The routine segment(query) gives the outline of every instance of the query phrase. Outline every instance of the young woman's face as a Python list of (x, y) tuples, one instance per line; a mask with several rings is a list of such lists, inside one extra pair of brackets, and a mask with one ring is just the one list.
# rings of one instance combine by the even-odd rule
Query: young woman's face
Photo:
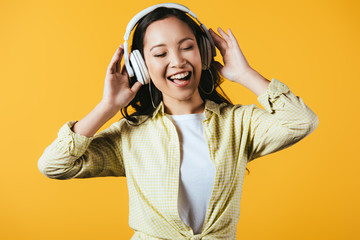
[(201, 57), (195, 36), (189, 26), (184, 22), (173, 16), (153, 22), (148, 27), (144, 36), (144, 56), (148, 71), (155, 86), (162, 92), (164, 102), (168, 102), (172, 100), (186, 101), (191, 100), (195, 97), (200, 97), (198, 90), (198, 85), (200, 81), (201, 73)]

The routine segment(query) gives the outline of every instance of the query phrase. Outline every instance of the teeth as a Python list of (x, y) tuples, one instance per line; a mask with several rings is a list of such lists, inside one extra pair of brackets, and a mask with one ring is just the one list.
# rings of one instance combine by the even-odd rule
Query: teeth
[(172, 79), (180, 79), (184, 78), (189, 75), (189, 72), (184, 72), (186, 73), (182, 73), (170, 76), (169, 78)]

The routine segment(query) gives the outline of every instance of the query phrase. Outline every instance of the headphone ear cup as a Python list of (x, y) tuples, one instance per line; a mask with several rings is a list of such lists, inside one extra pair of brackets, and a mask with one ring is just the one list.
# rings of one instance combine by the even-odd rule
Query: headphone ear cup
[(144, 85), (148, 83), (150, 78), (144, 61), (141, 55), (139, 50), (135, 50), (131, 52), (130, 57), (131, 64), (136, 76), (137, 80), (138, 81)]
[(133, 50), (135, 58), (137, 61), (137, 65), (139, 66), (140, 72), (142, 76), (143, 82), (143, 84), (145, 84), (149, 83), (150, 79), (149, 73), (148, 72), (147, 67), (143, 58), (139, 50)]
[(144, 84), (143, 82), (143, 78), (141, 74), (140, 69), (138, 65), (138, 63), (135, 56), (134, 52), (131, 52), (130, 55), (130, 59), (131, 65), (136, 77), (137, 81), (138, 81), (143, 84)]

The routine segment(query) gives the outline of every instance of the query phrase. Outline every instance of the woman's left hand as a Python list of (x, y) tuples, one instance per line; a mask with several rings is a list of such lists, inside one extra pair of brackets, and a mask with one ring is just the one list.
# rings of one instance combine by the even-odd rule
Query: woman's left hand
[(223, 77), (231, 81), (237, 82), (244, 85), (247, 75), (255, 71), (249, 65), (241, 50), (237, 41), (230, 29), (228, 29), (228, 34), (226, 34), (220, 27), (217, 29), (221, 36), (217, 35), (210, 27), (209, 31), (214, 41), (215, 45), (219, 50), (223, 58), (224, 66), (220, 63), (214, 60), (214, 65)]

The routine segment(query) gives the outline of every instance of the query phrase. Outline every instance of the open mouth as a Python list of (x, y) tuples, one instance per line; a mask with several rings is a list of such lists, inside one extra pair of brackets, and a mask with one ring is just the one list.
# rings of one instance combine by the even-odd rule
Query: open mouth
[(177, 74), (167, 78), (169, 80), (180, 86), (185, 85), (190, 78), (192, 73), (189, 71), (190, 72), (180, 73), (182, 74)]

